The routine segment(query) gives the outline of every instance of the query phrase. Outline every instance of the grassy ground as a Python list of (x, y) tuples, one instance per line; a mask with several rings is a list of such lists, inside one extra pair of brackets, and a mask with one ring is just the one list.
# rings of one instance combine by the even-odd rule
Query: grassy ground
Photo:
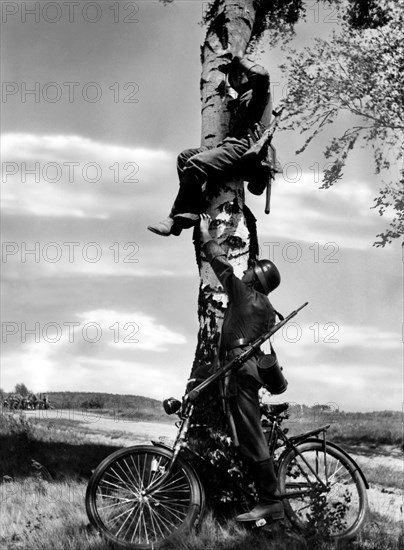
[(399, 470), (389, 467), (384, 466), (382, 469), (379, 465), (369, 466), (366, 467), (366, 478), (369, 484), (376, 484), (383, 487), (388, 488), (397, 488), (402, 489), (404, 484), (403, 477), (404, 469), (403, 467)]
[(180, 540), (175, 540), (170, 550), (404, 550), (404, 536), (399, 526), (373, 514), (356, 540), (338, 544), (313, 538), (306, 539), (293, 530), (287, 520), (279, 522), (267, 531), (263, 530), (252, 531), (248, 530), (231, 520), (224, 523), (220, 523), (208, 514), (200, 530)]
[[(332, 411), (326, 412), (307, 410), (302, 416), (299, 408), (292, 409), (289, 421), (284, 422), (283, 427), (288, 427), (288, 435), (291, 436), (306, 432), (324, 425), (330, 424), (327, 434), (327, 439), (342, 446), (346, 451), (358, 457), (359, 464), (366, 464), (366, 478), (370, 484), (376, 484), (383, 487), (404, 489), (403, 434), (404, 414), (399, 412), (385, 411), (370, 413), (348, 413)], [(401, 461), (401, 468), (395, 467), (389, 463), (394, 456), (397, 461)], [(379, 460), (367, 460), (377, 455)]]
[[(112, 440), (107, 444), (89, 440), (90, 427), (85, 432), (75, 429), (74, 423), (68, 422), (50, 426), (49, 422), (32, 422), (19, 415), (0, 414), (0, 453), (1, 501), (2, 507), (0, 545), (7, 550), (112, 550), (111, 546), (89, 527), (84, 505), (84, 497), (87, 481), (93, 468), (106, 456), (117, 449)], [(286, 520), (268, 532), (263, 531), (253, 532), (247, 530), (232, 520), (219, 522), (208, 513), (198, 532), (192, 532), (166, 545), (166, 550), (317, 550), (342, 548), (331, 543), (313, 539), (306, 541), (296, 535)], [(344, 547), (348, 550), (404, 550), (404, 538), (401, 525), (372, 512), (363, 530), (355, 541)], [(382, 478), (388, 487), (400, 487), (402, 482), (401, 474), (393, 469), (375, 467), (368, 476), (369, 480), (379, 483)], [(314, 424), (296, 422), (294, 427), (298, 433), (312, 428)], [(376, 434), (372, 433), (372, 440), (376, 440)]]
[(118, 448), (110, 445), (91, 443), (86, 439), (86, 434), (71, 430), (49, 429), (48, 424), (36, 425), (22, 416), (3, 414), (0, 417), (0, 476), (8, 476), (15, 480), (31, 476), (40, 470), (45, 478), (59, 481), (83, 479), (88, 479), (92, 471), (101, 460)]
[[(3, 527), (0, 542), (4, 550), (93, 550), (112, 550), (114, 547), (100, 537), (88, 524), (83, 505), (85, 488), (85, 483), (59, 483), (43, 481), (33, 478), (28, 478), (22, 483), (4, 484), (2, 498), (4, 512), (2, 516)], [(285, 521), (272, 528), (270, 532), (262, 531), (254, 532), (247, 530), (232, 520), (218, 523), (209, 513), (205, 518), (200, 529), (180, 537), (165, 545), (164, 550), (364, 550), (402, 550), (404, 546), (404, 538), (399, 526), (376, 515), (372, 515), (356, 540), (345, 545), (337, 545), (330, 542), (312, 539), (307, 541), (295, 533)]]
[(298, 405), (290, 408), (290, 418), (286, 424), (290, 435), (295, 435), (330, 423), (328, 433), (329, 439), (337, 443), (342, 443), (356, 446), (365, 445), (369, 448), (379, 448), (384, 445), (388, 445), (403, 449), (403, 431), (404, 413), (391, 411), (381, 411), (369, 413), (349, 413), (334, 411), (320, 411), (307, 408), (302, 411)]

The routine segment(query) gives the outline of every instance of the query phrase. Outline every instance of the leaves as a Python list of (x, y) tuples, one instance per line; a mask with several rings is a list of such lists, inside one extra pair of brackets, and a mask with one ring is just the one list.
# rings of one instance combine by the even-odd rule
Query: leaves
[[(288, 78), (288, 97), (282, 102), (287, 114), (284, 129), (299, 128), (306, 140), (296, 153), (302, 153), (326, 126), (346, 123), (346, 112), (350, 115), (350, 125), (341, 136), (333, 138), (324, 151), (325, 156), (330, 162), (324, 173), (322, 187), (327, 188), (342, 179), (346, 160), (355, 147), (372, 147), (375, 173), (389, 171), (403, 161), (404, 98), (404, 0), (373, 0), (368, 3), (365, 11), (356, 3), (340, 0), (338, 7), (340, 29), (334, 32), (329, 40), (315, 39), (314, 45), (298, 52), (290, 48), (286, 64), (281, 68)], [(403, 213), (402, 186), (392, 180), (375, 200), (381, 216), (389, 210), (395, 210), (398, 216), (376, 246), (383, 246), (403, 233)]]
[[(255, 491), (249, 471), (239, 452), (234, 446), (226, 425), (216, 425), (208, 418), (206, 423), (195, 424), (191, 425), (189, 444), (195, 455), (204, 458), (197, 463), (198, 472), (203, 479), (208, 503), (218, 513), (226, 515), (234, 515), (234, 506), (244, 502), (248, 508), (255, 502)], [(207, 414), (216, 406), (211, 402), (210, 407), (203, 407)]]
[(379, 196), (374, 199), (375, 205), (371, 208), (377, 208), (381, 216), (388, 210), (393, 208), (397, 214), (392, 220), (386, 231), (377, 235), (381, 239), (374, 243), (374, 246), (379, 247), (383, 247), (387, 244), (389, 244), (395, 239), (404, 234), (404, 170), (401, 173), (401, 178), (396, 184), (392, 183), (386, 184), (382, 189)]

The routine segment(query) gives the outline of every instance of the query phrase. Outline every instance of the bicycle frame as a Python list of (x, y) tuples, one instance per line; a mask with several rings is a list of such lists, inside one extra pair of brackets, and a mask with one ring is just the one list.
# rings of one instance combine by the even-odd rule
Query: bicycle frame
[[(281, 464), (286, 454), (293, 450), (312, 473), (323, 490), (329, 490), (328, 486), (327, 451), (329, 448), (336, 449), (342, 453), (352, 463), (364, 482), (366, 489), (369, 489), (369, 484), (362, 470), (353, 458), (341, 447), (327, 440), (326, 433), (331, 424), (325, 425), (313, 430), (288, 438), (280, 426), (280, 422), (275, 417), (271, 417), (271, 430), (268, 443), (270, 454), (273, 458), (275, 452), (276, 444), (278, 438), (282, 439), (285, 447), (277, 462)], [(304, 442), (319, 441), (318, 435), (322, 432), (322, 453), (324, 456), (325, 484), (319, 477), (299, 450), (299, 445)], [(289, 492), (285, 494), (279, 494), (279, 498), (284, 499), (293, 497), (304, 496), (310, 493), (310, 490), (305, 491)], [(307, 479), (308, 483), (313, 484), (307, 477), (306, 472), (299, 465), (300, 470)], [(288, 417), (283, 417), (281, 420)]]
[[(290, 438), (287, 437), (276, 418), (273, 418), (270, 436), (269, 438), (268, 445), (271, 457), (273, 457), (275, 452), (275, 448), (278, 438), (282, 439), (285, 446), (285, 449), (281, 455), (278, 462), (280, 463), (288, 451), (293, 450), (302, 460), (313, 475), (323, 490), (327, 490), (328, 483), (327, 460), (327, 445), (326, 432), (330, 425), (329, 424), (294, 437)], [(301, 453), (298, 448), (298, 444), (305, 441), (309, 441), (312, 436), (320, 433), (322, 431), (323, 448), (325, 471), (325, 484), (320, 478), (316, 472)], [(310, 490), (303, 491), (299, 491), (279, 494), (279, 498), (283, 499), (293, 497), (304, 496), (310, 493)], [(304, 469), (300, 468), (301, 472), (310, 484), (312, 483), (309, 479)], [(298, 440), (296, 445), (293, 440)]]
[(173, 447), (173, 455), (168, 467), (165, 473), (156, 481), (149, 486), (144, 492), (145, 496), (152, 493), (164, 484), (166, 480), (170, 475), (180, 452), (186, 445), (187, 434), (190, 426), (192, 415), (194, 409), (194, 405), (188, 404), (183, 415), (181, 422)]

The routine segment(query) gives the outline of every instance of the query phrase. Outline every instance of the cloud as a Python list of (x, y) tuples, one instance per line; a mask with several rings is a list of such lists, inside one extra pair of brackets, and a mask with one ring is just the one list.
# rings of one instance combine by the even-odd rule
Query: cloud
[(168, 390), (180, 392), (186, 378), (185, 369), (183, 377), (173, 376), (173, 371), (178, 372), (178, 366), (173, 358), (175, 353), (170, 354), (171, 364), (165, 359), (157, 356), (185, 345), (187, 341), (183, 335), (168, 328), (151, 316), (137, 311), (128, 312), (105, 309), (97, 309), (80, 313), (76, 316), (80, 321), (49, 323), (49, 327), (45, 330), (45, 323), (38, 324), (37, 335), (28, 334), (23, 343), (21, 334), (16, 335), (20, 338), (19, 346), (13, 346), (10, 351), (3, 345), (2, 384), (9, 390), (21, 381), (36, 392), (62, 389), (88, 391), (104, 391), (142, 394), (148, 396), (162, 397)]
[(80, 242), (72, 239), (67, 240), (58, 238), (58, 241), (50, 240), (41, 241), (37, 240), (29, 241), (5, 240), (2, 244), (3, 270), (3, 278), (17, 280), (48, 277), (54, 279), (63, 279), (67, 277), (78, 276), (107, 277), (115, 278), (124, 277), (140, 279), (145, 278), (175, 278), (181, 273), (181, 277), (188, 277), (197, 276), (197, 269), (190, 246), (188, 267), (184, 267), (186, 251), (181, 257), (179, 253), (180, 243), (166, 250), (160, 250), (158, 246), (149, 246), (146, 250), (135, 242), (97, 241)]
[[(37, 342), (28, 336), (27, 342), (8, 354), (4, 351), (2, 371), (2, 383), (6, 389), (11, 389), (18, 382), (22, 382), (35, 391), (67, 390), (88, 391), (106, 391), (111, 393), (140, 394), (160, 399), (170, 395), (181, 395), (191, 366), (187, 364), (187, 355), (191, 361), (192, 354), (185, 338), (148, 315), (135, 311), (127, 312), (110, 309), (96, 309), (83, 312), (77, 316), (81, 321), (75, 332), (75, 341), (69, 344), (67, 328), (57, 343), (48, 343), (42, 338)], [(359, 342), (358, 347), (363, 347), (362, 362), (355, 362), (345, 353), (347, 348), (340, 348), (336, 345), (308, 342), (307, 338), (294, 344), (288, 342), (274, 343), (289, 384), (287, 392), (281, 396), (273, 396), (271, 401), (286, 400), (292, 402), (309, 404), (333, 402), (344, 410), (400, 409), (402, 389), (402, 373), (394, 366), (391, 356), (386, 362), (384, 349), (375, 350), (368, 345), (375, 331), (371, 328), (365, 328), (364, 333), (369, 342)], [(338, 358), (326, 352), (327, 348), (337, 350), (341, 354)], [(85, 336), (95, 342), (84, 342), (82, 328), (88, 324)], [(139, 342), (124, 342), (125, 337), (136, 338)], [(97, 332), (100, 328), (103, 336), (97, 341)], [(387, 332), (387, 339), (395, 337)], [(377, 402), (377, 395), (383, 399)]]
[[(296, 178), (285, 179), (286, 176), (277, 175), (272, 187), (271, 214), (258, 220), (260, 234), (262, 239), (275, 238), (292, 241), (318, 243), (335, 243), (342, 248), (365, 249), (375, 240), (376, 234), (384, 230), (390, 219), (388, 213), (381, 218), (375, 210), (371, 208), (375, 194), (374, 182), (352, 179), (338, 183), (329, 189), (319, 189), (319, 183), (314, 182), (313, 175), (307, 172), (298, 172)], [(264, 200), (246, 193), (246, 201), (253, 211), (259, 213), (264, 210)]]
[[(194, 262), (185, 270), (183, 258), (185, 250), (183, 240), (174, 238), (168, 243), (147, 230), (147, 225), (167, 215), (177, 187), (175, 155), (167, 151), (141, 148), (131, 148), (102, 143), (80, 136), (16, 134), (5, 134), (2, 143), (3, 165), (2, 179), (3, 197), (3, 236), (8, 276), (20, 278), (22, 263), (33, 277), (58, 277), (70, 274), (140, 277), (160, 275), (174, 278), (181, 268), (182, 276), (198, 273)], [(190, 258), (195, 254), (189, 244)], [(99, 174), (99, 181), (91, 181)], [(138, 182), (130, 181), (133, 176)]]
[[(4, 134), (2, 143), (3, 171), (2, 175), (4, 212), (44, 217), (118, 221), (123, 218), (132, 219), (136, 217), (141, 223), (147, 216), (147, 212), (156, 209), (156, 216), (165, 216), (176, 191), (175, 154), (162, 150), (124, 147), (100, 142), (74, 135), (34, 135), (33, 134)], [(271, 215), (259, 221), (261, 238), (278, 237), (309, 242), (333, 242), (349, 248), (365, 248), (373, 241), (376, 234), (384, 228), (389, 219), (387, 215), (381, 218), (375, 210), (371, 210), (374, 194), (374, 182), (358, 180), (342, 181), (327, 190), (317, 188), (322, 175), (303, 171), (297, 163), (287, 163), (284, 175), (278, 175), (273, 185)], [(246, 199), (255, 213), (263, 210), (263, 198), (254, 196), (247, 192)]]
[(302, 324), (292, 321), (276, 334), (273, 343), (286, 377), (289, 382), (289, 387), (283, 399), (298, 403), (319, 403), (336, 402), (343, 410), (376, 410), (381, 408), (399, 410), (402, 397), (401, 337), (398, 332), (380, 329), (376, 326), (327, 323)]
[(169, 329), (163, 325), (157, 323), (155, 318), (140, 312), (121, 312), (110, 310), (99, 309), (97, 310), (89, 311), (78, 314), (77, 317), (83, 320), (83, 324), (92, 323), (96, 323), (100, 327), (102, 332), (110, 332), (113, 337), (108, 345), (112, 346), (116, 349), (127, 349), (129, 344), (135, 345), (137, 349), (158, 352), (163, 352), (168, 350), (169, 346), (186, 344), (186, 340), (184, 336)]
[(2, 179), (4, 212), (16, 215), (27, 214), (42, 217), (87, 218), (105, 220), (124, 213), (132, 215), (144, 205), (144, 198), (155, 189), (155, 182), (160, 182), (170, 163), (173, 163), (173, 156), (166, 151), (141, 148), (131, 148), (102, 143), (81, 136), (14, 134), (7, 134), (2, 137)]
[[(103, 391), (111, 393), (117, 393), (139, 395), (161, 399), (173, 394), (180, 395), (184, 384), (180, 382), (178, 378), (172, 376), (171, 370), (165, 370), (146, 362), (145, 363), (117, 360), (112, 361), (108, 359), (85, 357), (79, 357), (77, 360), (80, 366), (76, 371), (84, 373), (87, 370), (87, 376), (81, 378), (81, 384), (78, 376), (74, 385), (77, 389), (86, 387), (90, 391)], [(88, 372), (91, 373), (89, 377)]]
[(341, 324), (334, 322), (302, 324), (292, 320), (277, 333), (273, 337), (275, 343), (282, 346), (291, 355), (296, 357), (305, 352), (314, 346), (325, 346), (325, 348), (337, 350), (344, 353), (350, 348), (355, 349), (360, 349), (363, 353), (384, 351), (402, 350), (402, 344), (400, 332), (385, 331), (375, 326), (364, 326)]
[(357, 326), (344, 324), (343, 330), (340, 332), (340, 336), (338, 339), (338, 346), (343, 348), (354, 347), (359, 347), (368, 350), (395, 350), (402, 349), (402, 342), (400, 332), (384, 331), (375, 326)]
[(101, 392), (142, 395), (159, 399), (166, 397), (170, 394), (180, 395), (184, 385), (183, 380), (173, 376), (170, 369), (165, 370), (148, 362), (118, 359), (116, 356), (107, 358), (79, 355), (72, 357), (68, 361), (60, 352), (62, 347), (44, 342), (38, 343), (26, 343), (21, 351), (8, 354), (3, 356), (2, 377), (2, 387), (10, 391), (14, 388), (15, 384), (22, 382), (26, 384), (29, 389), (35, 392), (64, 391), (82, 391)]
[[(29, 324), (67, 319), (88, 323), (98, 323), (103, 333), (100, 342), (48, 343), (10, 345), (4, 355), (3, 381), (8, 388), (21, 380), (37, 390), (66, 389), (142, 393), (149, 396), (180, 395), (194, 356), (193, 330), (197, 331), (196, 314), (198, 277), (190, 231), (177, 238), (163, 239), (147, 231), (146, 225), (165, 216), (176, 191), (175, 155), (167, 151), (119, 147), (75, 136), (37, 136), (25, 134), (7, 134), (4, 161), (16, 163), (19, 171), (2, 178), (8, 198), (3, 214), (6, 240), (16, 244), (2, 266), (9, 298), (9, 319), (24, 320)], [(387, 382), (401, 388), (394, 365), (400, 339), (390, 321), (397, 311), (396, 282), (392, 260), (394, 249), (381, 251), (370, 248), (381, 220), (376, 212), (369, 210), (373, 193), (370, 183), (360, 180), (341, 183), (329, 190), (318, 190), (311, 173), (303, 173), (298, 181), (276, 181), (273, 186), (272, 211), (269, 217), (263, 213), (263, 197), (246, 196), (258, 220), (260, 242), (297, 242), (304, 253), (298, 265), (282, 257), (279, 264), (284, 282), (275, 296), (280, 311), (287, 311), (307, 299), (312, 304), (312, 318), (324, 321), (299, 325), (301, 334), (291, 325), (275, 337), (275, 346), (282, 362), (291, 374), (287, 399), (303, 402), (337, 401), (337, 395), (349, 396), (354, 407), (359, 391), (373, 403), (375, 387), (387, 388)], [(80, 171), (89, 162), (101, 166), (102, 176), (99, 182), (81, 181), (69, 182), (69, 170), (64, 170), (61, 182), (35, 181), (35, 174), (21, 181), (22, 162), (28, 167), (55, 162), (60, 164), (78, 162)], [(114, 172), (110, 167), (116, 162), (122, 167), (129, 161), (139, 164), (138, 183), (113, 182)], [(337, 263), (328, 263), (333, 248), (324, 249), (324, 242), (338, 244)], [(71, 250), (65, 243), (76, 243), (73, 262), (69, 256)], [(31, 251), (38, 243), (38, 253), (24, 255), (24, 248)], [(316, 259), (314, 243), (319, 243), (320, 259)], [(122, 342), (130, 334), (140, 342)], [(325, 323), (331, 319), (339, 322), (337, 327)], [(51, 258), (60, 252), (63, 256), (55, 262)], [(398, 390), (388, 398), (397, 401)], [(376, 306), (379, 310), (377, 318), (372, 316)], [(390, 356), (386, 367), (383, 353)], [(96, 173), (90, 166), (87, 176)], [(100, 251), (100, 259), (91, 261)], [(118, 329), (118, 342), (113, 341)], [(279, 258), (282, 246), (276, 249)]]
[(55, 366), (58, 362), (57, 357), (54, 353), (56, 351), (53, 344), (46, 343), (45, 341), (39, 342), (27, 342), (16, 351), (7, 353), (3, 344), (2, 371), (2, 384), (10, 390), (14, 387), (16, 383), (24, 382), (28, 388), (34, 391), (42, 391), (48, 387), (49, 380), (55, 380)]
[(396, 384), (391, 376), (387, 376), (380, 366), (372, 366), (360, 365), (346, 361), (340, 365), (327, 363), (313, 364), (304, 359), (297, 364), (284, 368), (284, 372), (289, 384), (288, 391), (284, 395), (276, 397), (290, 402), (311, 404), (320, 403), (335, 403), (341, 410), (352, 411), (393, 410), (400, 410), (402, 401), (402, 385), (398, 379)]

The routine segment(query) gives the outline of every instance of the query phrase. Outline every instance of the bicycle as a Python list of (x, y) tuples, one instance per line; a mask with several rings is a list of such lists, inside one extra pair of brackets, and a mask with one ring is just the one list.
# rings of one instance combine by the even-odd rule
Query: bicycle
[[(255, 352), (258, 347), (302, 309), (304, 304), (252, 344), (241, 354), (186, 394), (182, 402), (171, 399), (165, 403), (166, 412), (176, 412), (180, 418), (178, 433), (172, 447), (157, 442), (125, 448), (113, 453), (100, 463), (93, 473), (86, 491), (86, 508), (91, 524), (108, 539), (123, 548), (142, 550), (157, 549), (175, 534), (180, 534), (202, 520), (205, 506), (204, 488), (195, 469), (184, 456), (185, 450), (190, 451), (187, 441), (187, 434), (191, 426), (195, 403), (204, 391), (231, 369), (239, 366)], [(289, 438), (281, 427), (282, 422), (288, 418), (288, 403), (261, 406), (264, 433), (267, 434), (270, 453), (275, 457), (279, 495), (283, 502), (286, 514), (292, 524), (302, 532), (310, 524), (313, 505), (319, 502), (326, 505), (334, 516), (330, 534), (333, 540), (346, 540), (354, 537), (362, 526), (366, 516), (368, 483), (362, 471), (353, 459), (339, 446), (326, 440), (326, 432), (330, 424)]]

